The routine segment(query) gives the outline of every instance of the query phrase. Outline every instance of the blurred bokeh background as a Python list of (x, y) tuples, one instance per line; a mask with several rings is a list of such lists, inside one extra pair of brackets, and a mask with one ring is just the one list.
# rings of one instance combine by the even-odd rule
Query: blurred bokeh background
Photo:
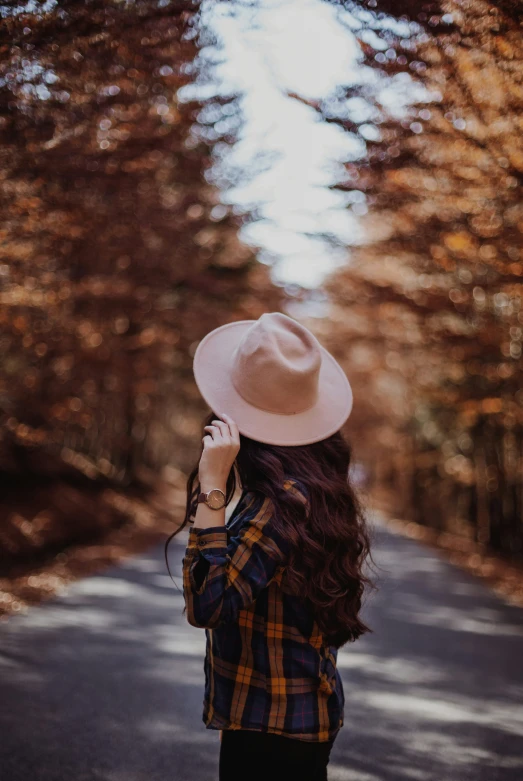
[(0, 491), (0, 609), (8, 614), (56, 589), (74, 574), (111, 557), (109, 539), (120, 552), (145, 545), (176, 527), (183, 511), (185, 475), (198, 453), (204, 407), (192, 378), (192, 357), (199, 340), (215, 326), (279, 309), (306, 323), (340, 362), (353, 384), (356, 402), (345, 431), (354, 448), (355, 478), (373, 503), (414, 535), (444, 544), (469, 567), (488, 575), (505, 564), (511, 571), (505, 589), (522, 600), (523, 526), (522, 246), (523, 92), (521, 4), (510, 0), (445, 0), (423, 3), (406, 0), (184, 0), (18, 1), (0, 4)]

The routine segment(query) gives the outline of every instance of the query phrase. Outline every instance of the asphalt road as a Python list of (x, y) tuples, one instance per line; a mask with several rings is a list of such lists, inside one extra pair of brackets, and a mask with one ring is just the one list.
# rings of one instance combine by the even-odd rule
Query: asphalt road
[[(204, 632), (189, 626), (182, 613), (183, 600), (166, 573), (162, 545), (103, 573), (73, 584), (62, 596), (1, 624), (0, 633), (0, 778), (4, 781), (213, 781), (217, 778), (218, 732), (205, 729), (202, 720)], [(346, 722), (334, 746), (329, 767), (329, 781), (521, 781), (523, 777), (523, 610), (505, 604), (481, 582), (449, 564), (437, 553), (376, 526), (374, 556), (381, 569), (378, 590), (364, 609), (364, 618), (375, 630), (339, 652), (339, 663), (346, 695)], [(185, 541), (171, 544), (171, 569), (178, 572)]]

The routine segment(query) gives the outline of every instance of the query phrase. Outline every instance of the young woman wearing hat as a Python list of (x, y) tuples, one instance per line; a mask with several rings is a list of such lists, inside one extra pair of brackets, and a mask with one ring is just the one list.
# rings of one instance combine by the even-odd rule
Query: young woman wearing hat
[[(344, 692), (337, 666), (337, 649), (371, 630), (359, 617), (365, 587), (374, 585), (362, 572), (365, 560), (372, 560), (364, 514), (347, 476), (352, 452), (339, 431), (352, 409), (352, 388), (342, 369), (308, 329), (282, 313), (268, 313), (256, 320), (234, 322), (213, 330), (199, 344), (194, 357), (194, 376), (202, 396), (213, 411), (205, 423), (201, 458), (188, 479), (187, 511), (183, 526), (192, 521), (183, 564), (184, 595), (189, 623), (206, 631), (204, 722), (209, 729), (221, 730), (219, 781), (259, 780), (325, 781), (330, 751), (344, 720)], [(242, 495), (227, 521), (225, 509), (239, 488)]]

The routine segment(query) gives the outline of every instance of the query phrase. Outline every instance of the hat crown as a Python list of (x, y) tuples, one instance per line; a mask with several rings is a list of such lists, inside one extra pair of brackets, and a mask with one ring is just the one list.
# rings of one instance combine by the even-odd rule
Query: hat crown
[(316, 403), (318, 397), (319, 379), (322, 356), (320, 344), (310, 331), (293, 319), (281, 313), (265, 313), (247, 329), (239, 343), (232, 358), (231, 380), (236, 390), (244, 400), (261, 410), (284, 415), (288, 415), (306, 411)]

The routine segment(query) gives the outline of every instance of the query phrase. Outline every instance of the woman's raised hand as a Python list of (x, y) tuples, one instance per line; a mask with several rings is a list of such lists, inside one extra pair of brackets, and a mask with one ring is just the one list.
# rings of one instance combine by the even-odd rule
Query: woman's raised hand
[(199, 479), (202, 491), (208, 491), (214, 488), (219, 488), (225, 492), (226, 482), (240, 448), (240, 437), (237, 425), (230, 416), (220, 413), (222, 420), (214, 419), (210, 425), (204, 427), (206, 433), (202, 439), (203, 445), (203, 450), (199, 465)]

